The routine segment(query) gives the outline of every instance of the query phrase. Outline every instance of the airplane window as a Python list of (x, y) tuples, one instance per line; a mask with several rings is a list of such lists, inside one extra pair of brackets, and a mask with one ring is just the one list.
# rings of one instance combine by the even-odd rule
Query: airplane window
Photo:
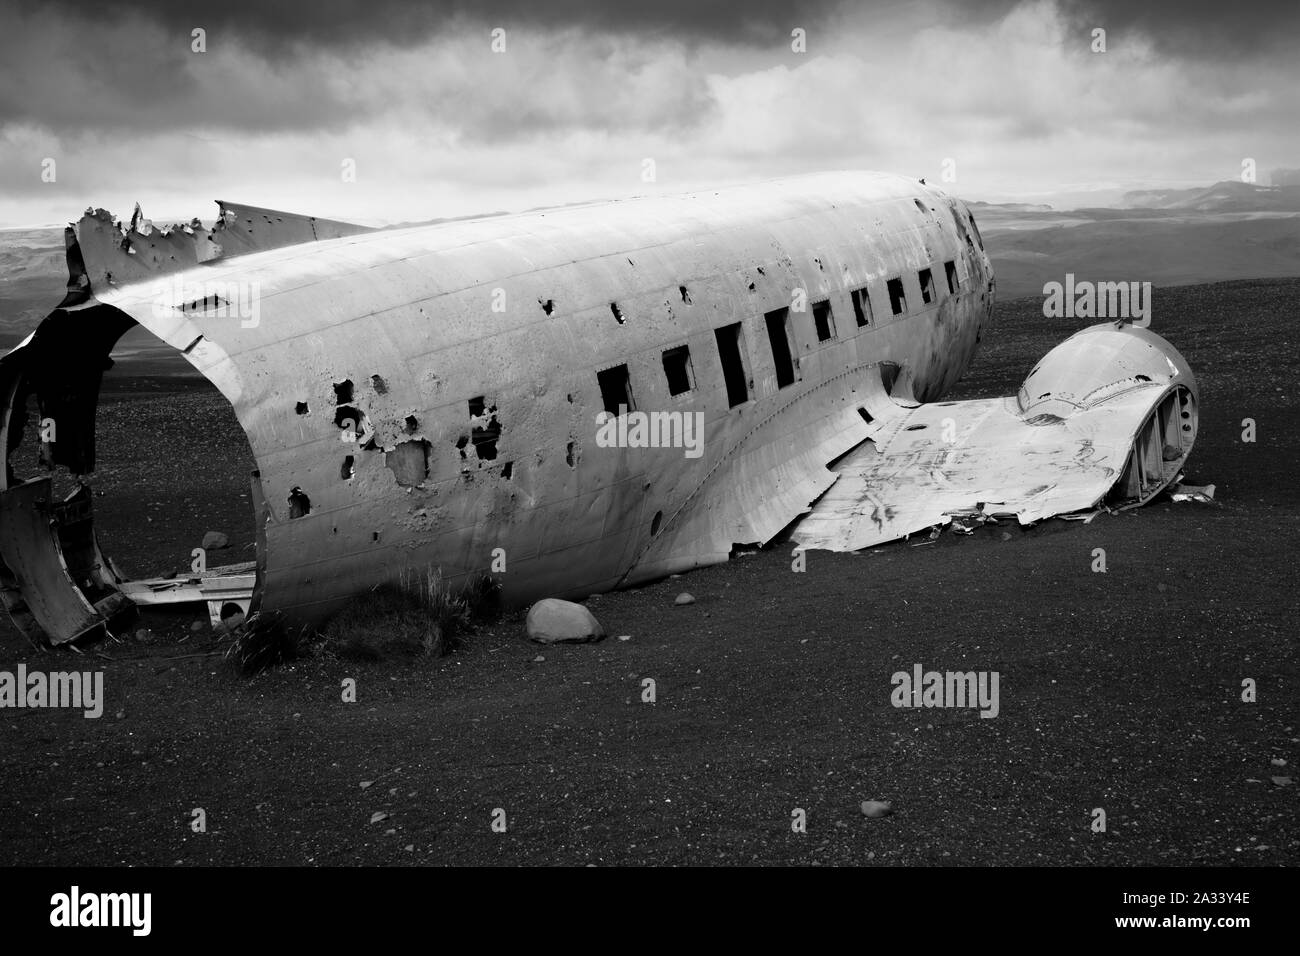
[(826, 300), (813, 304), (813, 314), (815, 327), (819, 341), (826, 341), (835, 337), (834, 322), (830, 303)]
[(901, 278), (888, 279), (887, 286), (890, 299), (892, 312), (895, 316), (905, 313), (907, 307)]
[(933, 302), (935, 297), (932, 271), (928, 268), (921, 270), (918, 274), (918, 278), (924, 304), (929, 304)]
[(957, 271), (955, 261), (950, 260), (944, 263), (946, 279), (949, 293), (954, 295), (957, 291), (958, 285)]
[(782, 308), (765, 314), (765, 321), (777, 377), (778, 388), (783, 388), (796, 381), (789, 338), (788, 308)]
[(856, 322), (859, 327), (870, 325), (872, 317), (872, 312), (867, 288), (863, 287), (852, 291), (851, 295), (855, 313)]
[(691, 390), (694, 386), (693, 371), (691, 364), (689, 350), (686, 345), (663, 351), (662, 360), (669, 388), (670, 394), (675, 396)]
[(628, 367), (625, 363), (609, 369), (598, 371), (597, 375), (605, 410), (611, 414), (618, 415), (635, 409), (631, 388)]
[(748, 400), (748, 379), (743, 356), (742, 326), (739, 322), (715, 330), (715, 336), (723, 369), (727, 391), (729, 406), (734, 407)]

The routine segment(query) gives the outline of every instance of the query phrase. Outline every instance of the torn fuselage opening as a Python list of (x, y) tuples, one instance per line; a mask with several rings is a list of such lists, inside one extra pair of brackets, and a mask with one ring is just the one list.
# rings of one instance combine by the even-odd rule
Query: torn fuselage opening
[[(36, 643), (57, 644), (99, 636), (130, 619), (137, 604), (203, 602), (203, 578), (222, 571), (224, 602), (249, 607), (257, 575), (253, 547), (259, 531), (246, 527), (253, 455), (230, 403), (175, 350), (141, 331), (120, 342), (138, 324), (121, 310), (99, 303), (81, 308), (54, 310), (24, 344), (0, 359), (0, 595), (18, 627)], [(231, 547), (196, 557), (208, 530), (227, 531)], [(171, 576), (139, 579), (124, 574), (106, 552), (146, 573)], [(126, 368), (104, 376), (114, 365), (113, 350), (131, 355)], [(231, 562), (245, 566), (232, 577)]]

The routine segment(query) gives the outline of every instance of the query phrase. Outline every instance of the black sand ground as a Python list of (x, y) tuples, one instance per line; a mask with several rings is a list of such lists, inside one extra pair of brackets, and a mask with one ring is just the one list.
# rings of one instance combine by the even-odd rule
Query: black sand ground
[[(107, 704), (101, 720), (55, 711), (0, 711), (0, 862), (11, 864), (812, 863), (893, 864), (1276, 864), (1300, 862), (1300, 790), (1291, 783), (1300, 755), (1300, 655), (1297, 651), (1300, 432), (1296, 411), (1298, 279), (1157, 289), (1153, 325), (1188, 357), (1202, 382), (1202, 423), (1188, 478), (1218, 485), (1219, 507), (1164, 503), (1086, 524), (1059, 521), (943, 538), (931, 545), (892, 544), (861, 555), (810, 554), (806, 573), (792, 573), (788, 549), (773, 549), (639, 590), (595, 597), (590, 604), (612, 636), (600, 645), (540, 648), (525, 641), (517, 615), (475, 635), (466, 649), (444, 659), (362, 666), (315, 659), (247, 681), (227, 671), (211, 632), (189, 633), (194, 615), (149, 620), (157, 639), (101, 648), (108, 659), (31, 652), (5, 623), (0, 668), (104, 668)], [(122, 563), (146, 571), (182, 566), (206, 529), (230, 533), (232, 560), (248, 557), (247, 446), (218, 396), (157, 378), (111, 387), (102, 407), (101, 530)], [(1074, 324), (1042, 318), (1039, 298), (1004, 304), (960, 396), (1006, 393)], [(970, 711), (894, 709), (889, 676), (916, 663), (930, 669), (999, 671), (1001, 714), (991, 720)], [(867, 820), (858, 809), (862, 799), (892, 800), (893, 816)], [(358, 703), (340, 702), (343, 679), (357, 680)], [(791, 832), (793, 809), (807, 810), (808, 833)], [(1241, 442), (1243, 418), (1256, 420), (1258, 442)], [(657, 703), (641, 703), (642, 679), (656, 681)], [(191, 811), (206, 810), (207, 833), (191, 832)], [(1257, 682), (1258, 702), (1241, 701), (1243, 678)], [(1090, 570), (1096, 547), (1106, 549), (1107, 574)], [(1091, 832), (1094, 808), (1107, 811), (1107, 832)], [(506, 810), (507, 833), (490, 829), (495, 807)], [(686, 589), (698, 602), (677, 609), (672, 598)]]

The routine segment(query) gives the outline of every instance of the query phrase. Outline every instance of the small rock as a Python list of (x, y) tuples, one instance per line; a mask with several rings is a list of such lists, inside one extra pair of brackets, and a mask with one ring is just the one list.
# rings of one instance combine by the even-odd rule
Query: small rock
[(867, 800), (862, 802), (861, 807), (862, 813), (869, 818), (880, 818), (892, 814), (892, 804), (888, 801)]
[(370, 823), (373, 824), (388, 819), (389, 815), (385, 812), (381, 811), (376, 811), (370, 819)]
[(1292, 785), (1293, 779), (1289, 776), (1272, 776), (1271, 780), (1276, 786), (1283, 787)]
[(413, 844), (409, 844), (404, 847), (404, 850), (410, 852), (414, 850), (414, 846)]
[(535, 603), (527, 614), (526, 627), (528, 637), (535, 642), (546, 644), (557, 643), (582, 643), (602, 640), (606, 636), (603, 628), (588, 609), (577, 603), (551, 598)]
[(190, 627), (191, 632), (197, 632), (203, 629), (204, 625), (204, 621), (196, 621), (192, 623), (191, 628)]
[(531, 660), (534, 663), (543, 663), (546, 659), (544, 656), (539, 654)]
[(1271, 761), (1271, 765), (1279, 767), (1283, 767), (1287, 765), (1287, 760), (1282, 758), (1273, 758)]
[(213, 531), (209, 531), (204, 536), (201, 547), (205, 550), (217, 550), (227, 548), (229, 543), (228, 538), (224, 533)]
[(681, 592), (676, 598), (674, 603), (678, 606), (683, 606), (695, 603), (695, 599), (689, 592)]
[(1004, 531), (1001, 535), (1001, 540), (1006, 541), (1011, 540), (1012, 536), (1009, 532)]
[(631, 640), (631, 635), (619, 635), (618, 638), (619, 641), (627, 641)]
[(368, 781), (361, 781), (359, 785), (361, 789), (367, 789), (372, 785), (374, 781), (366, 780)]

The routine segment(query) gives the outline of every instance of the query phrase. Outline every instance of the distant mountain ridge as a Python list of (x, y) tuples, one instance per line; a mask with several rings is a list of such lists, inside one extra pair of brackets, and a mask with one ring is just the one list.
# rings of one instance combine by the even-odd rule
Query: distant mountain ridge
[(1181, 189), (1162, 189), (1130, 191), (1123, 194), (1122, 201), (1124, 208), (1183, 210), (1212, 213), (1243, 212), (1300, 212), (1300, 185), (1266, 186), (1229, 180), (1218, 182), (1208, 187), (1197, 187)]

